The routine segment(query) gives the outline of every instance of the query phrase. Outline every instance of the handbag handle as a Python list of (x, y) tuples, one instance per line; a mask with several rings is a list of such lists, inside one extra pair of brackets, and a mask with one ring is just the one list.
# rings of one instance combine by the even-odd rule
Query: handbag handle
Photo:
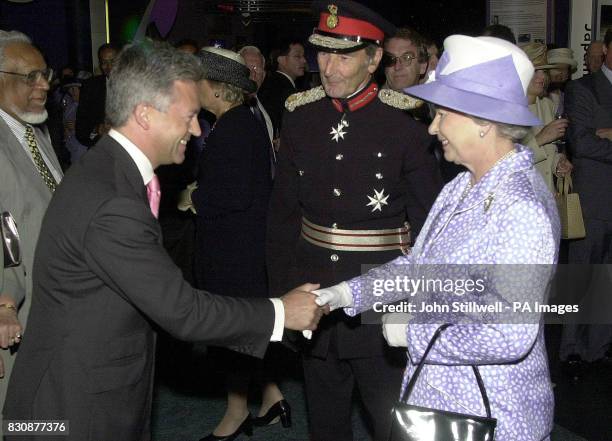
[[(407, 402), (410, 396), (418, 378), (425, 364), (426, 359), (430, 351), (442, 332), (453, 324), (443, 324), (436, 330), (429, 343), (420, 361), (418, 366), (407, 385), (400, 399), (401, 402)], [(485, 389), (484, 384), (478, 369), (475, 365), (471, 365), (475, 375), (485, 408), (487, 417), (491, 419), (490, 403)]]
[(565, 195), (570, 194), (572, 189), (573, 189), (573, 184), (572, 179), (570, 175), (567, 176), (562, 178), (557, 178), (557, 193), (561, 195)]

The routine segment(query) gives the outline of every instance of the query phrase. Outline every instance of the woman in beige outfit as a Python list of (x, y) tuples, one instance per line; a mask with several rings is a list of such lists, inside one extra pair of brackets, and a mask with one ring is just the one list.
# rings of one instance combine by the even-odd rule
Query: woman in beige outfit
[(545, 124), (540, 126), (533, 126), (527, 136), (521, 140), (521, 144), (529, 146), (534, 153), (534, 165), (543, 178), (551, 192), (554, 192), (554, 176), (560, 177), (567, 175), (571, 172), (572, 166), (563, 153), (559, 153), (554, 142), (564, 137), (568, 122), (565, 118), (555, 118), (555, 106), (552, 100), (543, 96), (548, 80), (548, 70), (555, 66), (546, 64), (546, 45), (533, 42), (521, 47), (534, 65), (535, 73), (528, 87), (527, 94), (530, 111)]

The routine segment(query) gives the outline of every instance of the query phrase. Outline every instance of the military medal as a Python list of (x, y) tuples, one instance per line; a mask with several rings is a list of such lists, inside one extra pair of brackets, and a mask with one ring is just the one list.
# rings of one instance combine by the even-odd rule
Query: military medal
[(332, 129), (330, 133), (331, 136), (332, 134), (332, 140), (336, 141), (337, 143), (340, 139), (344, 140), (344, 135), (348, 133), (347, 132), (343, 130), (349, 126), (349, 122), (345, 120), (343, 115), (343, 117), (341, 120), (338, 124), (336, 128), (332, 127)]
[(382, 212), (382, 205), (388, 205), (387, 198), (388, 200), (389, 196), (384, 194), (384, 187), (380, 192), (374, 189), (374, 196), (367, 196), (370, 201), (366, 206), (373, 206), (372, 212), (377, 210)]
[(334, 4), (330, 4), (329, 6), (328, 4), (328, 10), (330, 14), (327, 19), (326, 24), (329, 29), (333, 29), (337, 27), (338, 25), (339, 20), (337, 15), (338, 11), (338, 7)]

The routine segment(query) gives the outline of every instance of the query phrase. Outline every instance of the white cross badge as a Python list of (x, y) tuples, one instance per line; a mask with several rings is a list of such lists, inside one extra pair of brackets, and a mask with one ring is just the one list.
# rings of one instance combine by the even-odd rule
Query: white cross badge
[(377, 210), (382, 212), (382, 205), (388, 205), (387, 200), (389, 196), (384, 194), (384, 187), (380, 192), (374, 189), (374, 196), (367, 196), (370, 201), (366, 206), (373, 206), (372, 211), (373, 212)]
[(329, 135), (333, 135), (331, 139), (337, 142), (341, 139), (344, 140), (344, 135), (348, 133), (344, 130), (344, 128), (349, 126), (349, 123), (343, 119), (339, 122), (337, 127), (332, 129)]

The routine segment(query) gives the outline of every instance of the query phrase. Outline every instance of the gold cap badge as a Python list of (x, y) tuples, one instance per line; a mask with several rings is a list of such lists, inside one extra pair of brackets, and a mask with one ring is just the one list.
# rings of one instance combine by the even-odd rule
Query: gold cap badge
[(337, 15), (338, 11), (338, 7), (334, 4), (330, 4), (329, 6), (328, 4), (328, 10), (330, 14), (327, 19), (326, 24), (329, 29), (333, 29), (338, 26), (338, 22), (339, 20)]

